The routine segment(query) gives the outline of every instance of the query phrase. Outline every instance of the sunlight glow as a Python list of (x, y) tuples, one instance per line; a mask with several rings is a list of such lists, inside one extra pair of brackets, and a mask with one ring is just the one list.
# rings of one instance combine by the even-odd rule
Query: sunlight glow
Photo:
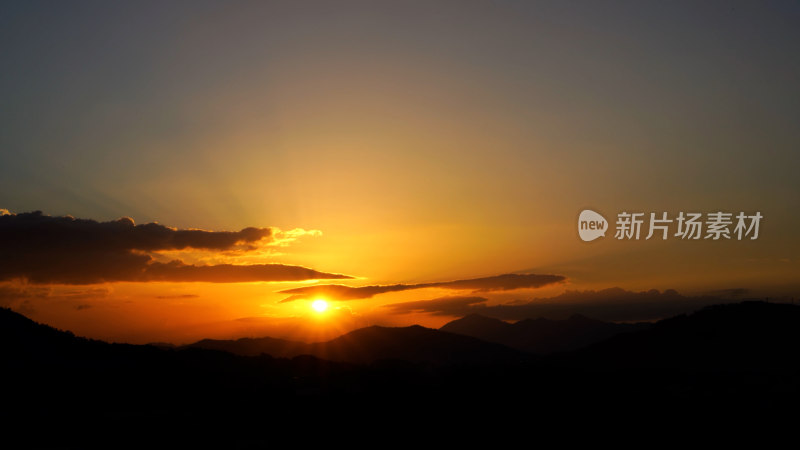
[(328, 309), (328, 302), (322, 299), (318, 299), (312, 302), (311, 306), (315, 311), (321, 313)]

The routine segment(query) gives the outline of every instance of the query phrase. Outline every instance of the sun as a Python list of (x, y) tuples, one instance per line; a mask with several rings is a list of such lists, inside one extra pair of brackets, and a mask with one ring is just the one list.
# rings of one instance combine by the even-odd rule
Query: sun
[(311, 306), (316, 312), (321, 313), (328, 309), (328, 302), (322, 299), (317, 299), (312, 302)]

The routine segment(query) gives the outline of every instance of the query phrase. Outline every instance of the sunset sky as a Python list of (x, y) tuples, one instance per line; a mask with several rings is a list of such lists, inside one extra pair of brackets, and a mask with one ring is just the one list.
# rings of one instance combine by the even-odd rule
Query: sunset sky
[[(612, 320), (649, 319), (706, 296), (791, 298), (800, 295), (800, 83), (800, 5), (796, 2), (617, 2), (335, 1), (276, 2), (218, 1), (56, 2), (19, 1), (0, 6), (0, 305), (83, 336), (123, 342), (190, 342), (206, 337), (274, 336), (316, 341), (371, 324), (437, 326), (475, 310), (513, 321), (527, 316), (584, 312)], [(613, 223), (618, 213), (741, 212), (763, 215), (757, 240), (615, 239), (613, 230), (592, 243), (579, 240), (576, 220), (583, 209), (596, 210)], [(316, 298), (329, 302), (323, 313), (310, 308)]]

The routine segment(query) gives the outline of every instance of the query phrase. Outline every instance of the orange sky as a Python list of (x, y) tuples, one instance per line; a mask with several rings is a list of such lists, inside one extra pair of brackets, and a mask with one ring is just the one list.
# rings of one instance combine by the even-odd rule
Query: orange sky
[[(202, 338), (268, 335), (314, 339), (368, 324), (439, 326), (454, 316), (392, 310), (387, 304), (453, 297), (480, 296), (479, 307), (554, 298), (568, 291), (620, 287), (631, 292), (676, 289), (680, 294), (791, 297), (800, 292), (800, 185), (797, 181), (800, 103), (800, 27), (793, 26), (794, 8), (778, 3), (720, 6), (712, 3), (608, 5), (589, 3), (344, 2), (282, 2), (114, 5), (56, 10), (23, 4), (0, 6), (0, 50), (5, 62), (0, 79), (0, 206), (11, 215), (40, 210), (53, 217), (71, 216), (106, 223), (128, 216), (138, 225), (156, 222), (172, 228), (238, 233), (249, 226), (272, 231), (267, 241), (207, 246), (125, 247), (109, 253), (88, 238), (57, 240), (51, 253), (39, 234), (24, 240), (0, 235), (0, 305), (9, 306), (37, 320), (87, 336), (126, 342), (188, 342)], [(576, 221), (581, 209), (595, 209), (613, 222), (619, 212), (759, 212), (764, 216), (758, 240), (614, 240), (612, 234), (589, 244), (578, 239)], [(312, 283), (356, 286), (434, 283), (512, 274), (559, 274), (565, 281), (536, 288), (484, 291), (435, 287), (378, 294), (373, 297), (332, 302), (328, 313), (312, 313), (308, 300), (279, 303), (287, 295), (276, 292)], [(197, 268), (224, 264), (297, 266), (354, 278), (280, 282), (238, 268)], [(108, 278), (111, 269), (132, 264), (142, 273)], [(209, 283), (196, 274), (214, 272), (217, 281), (231, 281), (231, 271), (250, 281)], [(469, 305), (447, 305), (443, 310), (467, 312)], [(74, 277), (84, 266), (87, 279)], [(34, 255), (46, 257), (37, 267)]]
[[(3, 233), (18, 233), (15, 238), (34, 260), (24, 274), (0, 283), (0, 297), (4, 304), (37, 320), (86, 336), (121, 342), (161, 342), (188, 343), (204, 338), (271, 336), (306, 341), (324, 340), (359, 327), (374, 325), (402, 326), (414, 323), (436, 328), (458, 316), (459, 309), (399, 310), (386, 306), (438, 299), (480, 298), (477, 306), (512, 305), (530, 302), (547, 304), (566, 292), (621, 286), (631, 291), (678, 289), (684, 294), (699, 294), (747, 286), (748, 291), (737, 295), (787, 295), (793, 288), (793, 262), (735, 258), (743, 254), (757, 255), (762, 241), (620, 241), (610, 237), (589, 243), (578, 241), (576, 223), (548, 233), (552, 237), (562, 235), (569, 245), (537, 239), (533, 228), (527, 244), (540, 251), (531, 254), (507, 237), (475, 232), (476, 239), (466, 239), (463, 228), (414, 232), (354, 238), (348, 248), (325, 244), (326, 234), (318, 230), (293, 230), (261, 229), (267, 238), (254, 237), (254, 242), (223, 243), (230, 249), (213, 250), (193, 248), (133, 252), (150, 258), (149, 266), (180, 260), (183, 267), (232, 265), (236, 268), (276, 263), (329, 270), (333, 275), (344, 274), (354, 278), (326, 280), (230, 282), (224, 277), (215, 282), (191, 281), (125, 280), (124, 276), (103, 272), (106, 282), (48, 281), (47, 276), (72, 276), (46, 261), (60, 258), (57, 241), (42, 249), (25, 241), (30, 233), (37, 241), (53, 235), (69, 243), (69, 260), (87, 273), (96, 273), (93, 239), (111, 229), (142, 246), (141, 238), (129, 238), (122, 232), (150, 232), (130, 220), (102, 223), (41, 215), (7, 215), (0, 217)], [(282, 291), (328, 284), (377, 287), (368, 294), (343, 297), (339, 294), (313, 293), (295, 300), (292, 293)], [(514, 272), (558, 275), (551, 280), (514, 286), (505, 281), (486, 286), (486, 280), (498, 280), (497, 275)], [(52, 227), (42, 236), (33, 225), (13, 229), (7, 224), (26, 221), (61, 227), (96, 226), (83, 244), (76, 236)], [(435, 246), (432, 236), (442, 240), (453, 233), (467, 242)], [(219, 232), (201, 232), (192, 245), (207, 245)], [(312, 310), (311, 301), (324, 298), (330, 307), (323, 313)], [(155, 231), (179, 234), (181, 230), (157, 226)], [(97, 257), (101, 265), (115, 256), (111, 253)], [(7, 274), (23, 262), (2, 269)], [(708, 267), (710, 253), (718, 266)], [(541, 277), (546, 275), (517, 275), (508, 277)], [(396, 284), (411, 285), (392, 292)]]

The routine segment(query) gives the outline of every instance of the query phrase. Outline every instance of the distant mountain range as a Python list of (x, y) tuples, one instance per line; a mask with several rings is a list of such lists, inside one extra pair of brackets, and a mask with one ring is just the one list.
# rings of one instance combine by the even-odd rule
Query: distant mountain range
[(330, 341), (311, 344), (268, 337), (258, 338), (243, 338), (236, 340), (216, 340), (206, 339), (182, 347), (224, 351), (243, 356), (255, 356), (266, 354), (276, 357), (293, 357), (301, 355), (312, 355), (326, 360), (356, 363), (369, 363), (384, 359), (397, 359), (414, 362), (453, 363), (464, 362), (508, 362), (520, 359), (523, 353), (541, 355), (562, 351), (574, 350), (603, 340), (621, 333), (644, 330), (652, 326), (648, 323), (619, 324), (590, 319), (576, 314), (565, 320), (529, 319), (513, 323), (473, 314), (446, 324), (437, 331), (418, 326), (394, 328), (374, 326), (353, 331)]
[[(513, 324), (473, 314), (451, 322), (438, 330), (417, 326), (391, 328), (376, 326), (359, 329), (329, 341), (311, 344), (265, 337), (233, 340), (203, 340), (184, 346), (112, 344), (84, 338), (37, 323), (8, 309), (0, 309), (0, 356), (8, 361), (76, 364), (101, 356), (105, 364), (112, 362), (127, 363), (134, 359), (152, 356), (166, 360), (189, 351), (217, 351), (244, 357), (267, 356), (273, 359), (306, 356), (332, 362), (365, 365), (387, 360), (440, 365), (469, 364), (561, 363), (565, 361), (591, 367), (656, 367), (780, 368), (797, 363), (798, 359), (789, 357), (800, 343), (800, 306), (748, 301), (743, 303), (709, 306), (689, 315), (678, 316), (655, 323), (617, 324), (594, 320), (578, 315), (565, 320), (527, 319)], [(532, 353), (550, 356), (536, 358)]]
[(516, 362), (526, 358), (523, 353), (500, 344), (488, 342), (472, 337), (427, 328), (416, 325), (408, 327), (387, 327), (373, 326), (356, 330), (329, 341), (309, 344), (272, 338), (246, 338), (235, 340), (204, 340), (182, 347), (224, 351), (243, 356), (254, 356), (266, 354), (276, 357), (294, 357), (302, 355), (310, 355), (330, 361), (367, 364), (382, 360), (399, 360), (416, 363), (454, 364), (463, 363), (503, 363)]
[(595, 320), (576, 314), (565, 320), (551, 320), (543, 318), (524, 320), (512, 323), (475, 314), (472, 314), (445, 324), (439, 330), (478, 338), (490, 342), (499, 343), (526, 352), (538, 354), (547, 354), (556, 352), (574, 350), (606, 339), (621, 333), (644, 330), (650, 327), (650, 323), (620, 324)]
[(688, 315), (682, 315), (660, 321), (644, 331), (621, 334), (566, 354), (554, 355), (551, 360), (594, 369), (679, 369), (685, 371), (703, 370), (748, 371), (783, 370), (800, 370), (800, 306), (752, 301), (742, 303), (710, 306)]
[[(82, 338), (34, 322), (10, 310), (0, 308), (0, 386), (3, 403), (0, 420), (10, 430), (47, 425), (80, 437), (87, 424), (112, 436), (145, 441), (160, 432), (179, 433), (180, 425), (196, 431), (237, 429), (235, 436), (261, 433), (264, 423), (290, 427), (307, 423), (310, 417), (339, 425), (383, 421), (414, 410), (414, 421), (434, 424), (442, 417), (505, 421), (525, 404), (524, 422), (591, 412), (595, 417), (634, 412), (651, 416), (674, 417), (701, 411), (705, 414), (764, 414), (793, 408), (800, 400), (800, 306), (755, 302), (713, 306), (648, 325), (619, 326), (576, 316), (560, 321), (534, 320), (511, 324), (478, 316), (467, 316), (436, 330), (417, 326), (396, 328), (372, 327), (360, 329), (324, 343), (308, 344), (268, 338), (227, 341), (204, 340), (186, 347), (116, 344)], [(57, 432), (37, 433), (33, 430), (25, 435), (43, 445)], [(113, 431), (128, 421), (139, 421), (136, 434)], [(529, 351), (552, 354), (532, 357)], [(218, 435), (225, 443), (231, 434)], [(202, 444), (204, 435), (194, 435)]]

